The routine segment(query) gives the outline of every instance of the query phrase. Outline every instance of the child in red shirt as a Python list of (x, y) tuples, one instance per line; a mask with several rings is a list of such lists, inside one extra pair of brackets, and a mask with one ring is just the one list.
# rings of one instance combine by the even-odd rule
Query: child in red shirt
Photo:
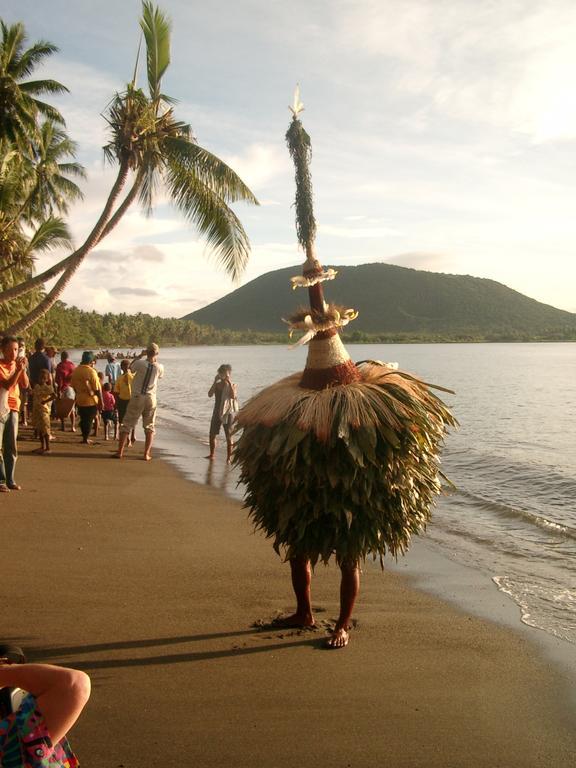
[(109, 425), (114, 424), (114, 440), (118, 439), (118, 422), (115, 398), (111, 391), (111, 384), (107, 382), (103, 384), (102, 399), (102, 412), (101, 412), (104, 428), (104, 439), (108, 440)]

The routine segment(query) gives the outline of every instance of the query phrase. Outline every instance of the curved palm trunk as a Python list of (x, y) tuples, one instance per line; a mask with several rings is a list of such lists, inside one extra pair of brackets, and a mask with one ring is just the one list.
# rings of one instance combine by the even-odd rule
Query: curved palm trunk
[[(127, 163), (123, 163), (120, 168), (118, 176), (109, 196), (105, 207), (96, 225), (83, 245), (74, 253), (59, 263), (59, 268), (52, 276), (63, 272), (62, 276), (37, 306), (29, 313), (5, 330), (7, 335), (13, 335), (22, 333), (41, 318), (57, 301), (86, 256), (119, 222), (126, 211), (137, 195), (141, 181), (140, 175), (128, 194), (114, 214), (110, 216), (113, 207), (125, 183), (129, 171)], [(0, 302), (4, 300), (3, 296), (13, 289), (9, 289), (0, 295)], [(24, 293), (32, 289), (28, 288)], [(34, 278), (26, 283), (32, 282)]]
[(72, 267), (75, 262), (81, 263), (89, 251), (97, 245), (117, 224), (135, 198), (138, 191), (140, 182), (134, 185), (127, 197), (112, 217), (110, 218), (111, 212), (126, 181), (129, 170), (126, 162), (121, 167), (104, 209), (95, 226), (83, 245), (73, 253), (58, 262), (43, 272), (17, 285), (0, 292), (0, 304), (22, 296)]

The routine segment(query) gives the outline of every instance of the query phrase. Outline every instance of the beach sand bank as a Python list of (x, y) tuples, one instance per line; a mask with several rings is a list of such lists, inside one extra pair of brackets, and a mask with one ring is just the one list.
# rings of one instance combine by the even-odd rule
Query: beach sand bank
[(84, 668), (93, 678), (93, 696), (70, 737), (83, 765), (98, 768), (146, 768), (154, 766), (336, 766), (340, 768), (371, 766), (466, 768), (570, 766), (576, 753), (568, 695), (569, 679), (543, 658), (521, 634), (468, 614), (414, 588), (399, 574), (366, 567), (349, 647), (341, 651), (323, 651), (324, 625), (335, 619), (338, 607), (338, 570), (318, 566), (312, 588), (320, 629), (310, 632), (259, 630), (250, 626), (293, 608), (289, 572), (260, 534), (254, 535), (240, 504), (214, 489), (189, 482), (165, 461), (141, 462), (142, 443), (122, 462), (110, 460), (111, 443), (83, 449), (78, 437), (59, 433), (51, 456), (28, 455), (37, 443), (22, 441), (17, 476), (25, 490), (2, 497), (2, 592), (0, 626), (3, 639), (24, 645), (31, 659)]

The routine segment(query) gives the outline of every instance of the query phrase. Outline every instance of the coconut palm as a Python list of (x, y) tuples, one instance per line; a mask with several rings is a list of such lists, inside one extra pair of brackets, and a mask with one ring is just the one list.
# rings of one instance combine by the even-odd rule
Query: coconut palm
[(33, 181), (31, 190), (26, 201), (26, 215), (31, 218), (58, 213), (66, 214), (69, 209), (69, 204), (83, 199), (83, 192), (71, 178), (86, 179), (86, 172), (82, 165), (72, 160), (77, 150), (77, 144), (69, 138), (64, 130), (48, 119), (40, 124), (38, 139), (34, 144), (30, 168)]
[(5, 140), (21, 148), (27, 148), (31, 138), (37, 134), (37, 119), (38, 113), (56, 123), (64, 124), (64, 119), (57, 109), (36, 97), (46, 94), (57, 94), (69, 91), (66, 87), (54, 80), (27, 80), (34, 70), (49, 56), (59, 49), (48, 41), (39, 41), (29, 48), (25, 49), (26, 37), (24, 26), (20, 23), (9, 26), (0, 19), (0, 141)]
[[(85, 242), (75, 252), (41, 274), (0, 293), (0, 303), (20, 296), (60, 274), (60, 278), (38, 306), (9, 329), (11, 333), (22, 332), (40, 318), (57, 300), (88, 253), (115, 227), (131, 204), (138, 198), (147, 212), (151, 213), (156, 193), (162, 187), (176, 207), (199, 231), (226, 272), (236, 279), (245, 267), (249, 253), (249, 241), (241, 223), (228, 204), (241, 200), (257, 204), (256, 198), (234, 171), (218, 158), (197, 144), (189, 125), (176, 119), (173, 110), (174, 100), (162, 93), (161, 82), (170, 62), (170, 22), (162, 12), (146, 0), (140, 22), (146, 49), (147, 93), (136, 85), (136, 74), (123, 93), (115, 95), (105, 114), (109, 127), (110, 139), (104, 150), (106, 159), (118, 168), (116, 178), (101, 215)], [(130, 187), (122, 200), (121, 195), (130, 179)]]
[[(63, 173), (70, 167), (77, 173), (83, 174), (83, 169), (75, 163), (63, 163), (49, 162), (57, 157), (58, 150), (52, 151), (50, 140), (33, 152), (38, 158), (36, 162), (18, 150), (13, 149), (5, 153), (0, 159), (0, 273), (11, 271), (9, 276), (3, 274), (2, 280), (5, 286), (26, 279), (32, 273), (34, 257), (39, 252), (58, 247), (70, 247), (72, 240), (67, 226), (63, 220), (54, 214), (67, 211), (66, 194), (72, 197), (82, 193)], [(42, 135), (47, 136), (52, 133), (43, 126)], [(67, 144), (65, 139), (56, 144)]]

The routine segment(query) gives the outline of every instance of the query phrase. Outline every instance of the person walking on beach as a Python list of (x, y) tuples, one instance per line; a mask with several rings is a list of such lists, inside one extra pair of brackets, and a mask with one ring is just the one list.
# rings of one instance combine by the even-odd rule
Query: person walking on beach
[(94, 368), (95, 359), (92, 351), (85, 351), (82, 355), (81, 362), (72, 373), (70, 383), (76, 394), (76, 399), (80, 420), (80, 424), (83, 444), (91, 445), (90, 434), (101, 400), (101, 392), (100, 381)]
[(45, 664), (26, 664), (20, 648), (0, 644), (0, 742), (0, 765), (21, 768), (42, 768), (49, 765), (53, 768), (76, 768), (79, 764), (66, 738), (67, 734), (79, 717), (90, 696), (90, 678), (82, 671)]
[(145, 434), (144, 461), (151, 461), (151, 452), (155, 429), (157, 384), (159, 379), (163, 377), (164, 367), (156, 361), (160, 350), (157, 344), (151, 343), (130, 365), (130, 370), (135, 374), (131, 386), (131, 396), (120, 430), (120, 438), (118, 450), (113, 456), (122, 460), (130, 434), (135, 428), (141, 416), (142, 423)]
[(237, 385), (231, 382), (232, 367), (228, 364), (223, 364), (219, 367), (213, 383), (208, 392), (208, 397), (215, 397), (215, 402), (210, 425), (209, 436), (210, 453), (207, 458), (213, 461), (215, 457), (216, 441), (222, 427), (223, 428), (227, 445), (227, 463), (231, 463), (233, 445), (232, 434), (232, 429), (235, 416), (238, 410), (237, 391)]
[(117, 441), (118, 435), (118, 417), (116, 407), (116, 400), (111, 390), (111, 386), (109, 382), (105, 382), (103, 385), (102, 398), (102, 416), (104, 436), (104, 441), (108, 440), (109, 431), (112, 425), (113, 427), (113, 439)]
[[(123, 422), (131, 396), (131, 387), (134, 374), (129, 368), (130, 362), (124, 358), (121, 363), (121, 375), (117, 378), (115, 386), (113, 390), (116, 397), (116, 404), (118, 412), (118, 418), (120, 426)], [(135, 430), (133, 429), (126, 444), (131, 445), (135, 442)]]
[(43, 338), (38, 338), (35, 342), (35, 351), (31, 354), (28, 362), (29, 368), (30, 386), (32, 387), (39, 382), (40, 372), (45, 369), (52, 373), (52, 363), (45, 351), (45, 342)]
[(17, 339), (13, 337), (4, 337), (1, 342), (2, 359), (0, 363), (0, 425), (0, 492), (6, 493), (12, 490), (22, 490), (15, 480), (15, 468), (18, 454), (17, 447), (18, 424), (20, 407), (20, 385), (24, 388), (29, 388), (29, 380), (26, 368), (26, 359), (24, 354), (20, 353)]
[(61, 421), (61, 425), (62, 431), (65, 431), (65, 419), (70, 415), (71, 429), (72, 433), (76, 431), (75, 424), (76, 415), (74, 406), (75, 398), (75, 394), (70, 382), (72, 374), (76, 367), (69, 358), (68, 352), (64, 349), (61, 353), (61, 360), (56, 367), (55, 377), (56, 393), (58, 397), (56, 404), (56, 415)]

